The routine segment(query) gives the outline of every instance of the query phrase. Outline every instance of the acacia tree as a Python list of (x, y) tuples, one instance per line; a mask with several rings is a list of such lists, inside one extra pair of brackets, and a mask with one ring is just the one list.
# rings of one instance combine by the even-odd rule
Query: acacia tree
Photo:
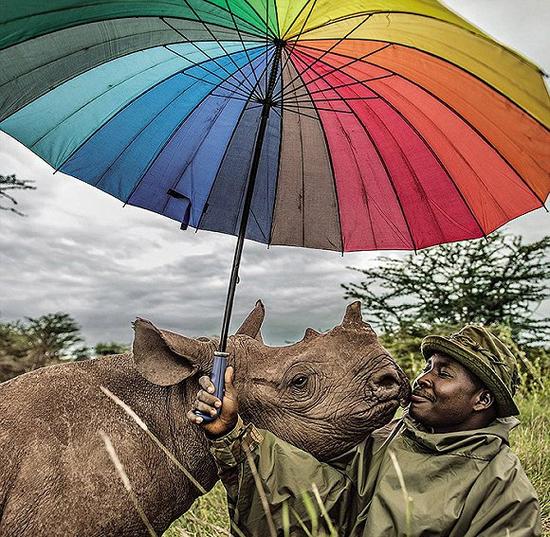
[[(0, 210), (10, 211), (24, 217), (24, 215), (15, 207), (18, 203), (13, 194), (14, 191), (19, 190), (33, 190), (37, 188), (29, 181), (16, 179), (18, 178), (14, 175), (5, 176), (0, 174)], [(8, 206), (2, 203), (8, 202)]]
[(34, 369), (48, 365), (59, 363), (64, 360), (72, 359), (71, 352), (75, 345), (83, 340), (80, 335), (80, 327), (72, 317), (65, 313), (54, 313), (35, 318), (27, 318), (23, 321), (0, 323), (0, 382)]
[(435, 325), (463, 325), (467, 323), (500, 324), (508, 325), (515, 337), (527, 342), (550, 335), (550, 318), (538, 314), (537, 309), (550, 295), (548, 288), (550, 277), (550, 236), (531, 244), (524, 244), (521, 236), (507, 236), (500, 233), (495, 233), (485, 239), (462, 243), (441, 245), (400, 259), (381, 257), (376, 267), (367, 269), (351, 268), (362, 274), (362, 282), (341, 285), (346, 291), (345, 298), (361, 299), (370, 320), (387, 332), (428, 328)]

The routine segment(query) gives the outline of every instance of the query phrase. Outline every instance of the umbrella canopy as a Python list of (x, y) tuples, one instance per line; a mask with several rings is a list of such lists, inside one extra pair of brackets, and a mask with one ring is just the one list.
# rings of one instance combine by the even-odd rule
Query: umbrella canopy
[(5, 4), (0, 15), (0, 127), (60, 171), (76, 177), (129, 204), (160, 213), (187, 226), (238, 235), (250, 177), (254, 171), (245, 227), (246, 237), (264, 243), (350, 251), (378, 249), (417, 249), (440, 243), (480, 237), (520, 215), (542, 206), (550, 191), (550, 99), (540, 70), (526, 59), (499, 44), (435, 0), (116, 0), (22, 0)]

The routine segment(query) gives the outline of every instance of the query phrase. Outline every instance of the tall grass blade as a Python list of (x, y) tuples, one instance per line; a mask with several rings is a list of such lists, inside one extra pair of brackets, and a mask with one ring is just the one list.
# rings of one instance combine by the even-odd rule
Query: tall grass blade
[(315, 498), (319, 506), (321, 513), (325, 520), (330, 533), (330, 537), (338, 537), (338, 533), (332, 522), (321, 497), (317, 485), (313, 482), (312, 488)]
[(297, 512), (292, 508), (290, 508), (296, 520), (297, 521), (307, 537), (314, 537), (301, 518)]
[(398, 479), (402, 492), (405, 504), (406, 530), (407, 536), (411, 536), (412, 518), (412, 499), (410, 496), (406, 487), (402, 471), (399, 464), (394, 452), (390, 450), (388, 452), (397, 475)]
[(271, 537), (277, 537), (277, 532), (273, 520), (266, 495), (262, 485), (261, 480), (254, 461), (252, 456), (249, 451), (246, 451), (247, 460), (253, 476), (256, 487), (260, 496), (261, 501), (263, 509), (265, 513)]
[(118, 456), (114, 448), (110, 439), (103, 431), (99, 431), (99, 434), (102, 438), (105, 445), (105, 448), (115, 468), (136, 510), (139, 514), (147, 529), (151, 537), (158, 537), (158, 536), (148, 519), (137, 498), (132, 488), (130, 481)]
[(289, 507), (287, 502), (285, 501), (282, 506), (282, 511), (281, 515), (283, 528), (283, 537), (289, 537), (290, 535), (290, 524)]
[(309, 495), (309, 491), (303, 491), (302, 496), (303, 502), (306, 509), (311, 522), (311, 533), (315, 536), (317, 536), (318, 530), (318, 514), (316, 509)]
[(203, 495), (207, 493), (206, 489), (198, 482), (188, 469), (184, 467), (180, 461), (173, 455), (151, 431), (142, 419), (133, 411), (131, 407), (124, 402), (104, 386), (100, 386), (101, 391), (116, 404), (125, 411), (126, 414), (133, 419), (140, 428), (150, 437), (172, 462), (193, 484), (199, 491)]

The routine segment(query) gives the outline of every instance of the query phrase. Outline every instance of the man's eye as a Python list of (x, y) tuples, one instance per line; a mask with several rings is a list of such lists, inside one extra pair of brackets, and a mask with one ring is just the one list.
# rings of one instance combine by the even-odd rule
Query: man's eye
[(305, 387), (306, 386), (308, 381), (308, 377), (305, 375), (297, 375), (292, 379), (291, 383), (293, 387), (298, 388), (300, 389)]
[(451, 376), (447, 371), (441, 370), (440, 369), (439, 376), (440, 376), (444, 378), (450, 378)]

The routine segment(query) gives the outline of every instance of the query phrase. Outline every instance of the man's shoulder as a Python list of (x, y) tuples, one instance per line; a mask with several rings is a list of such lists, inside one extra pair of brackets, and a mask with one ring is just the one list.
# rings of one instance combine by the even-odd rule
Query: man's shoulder
[(515, 486), (527, 490), (535, 496), (537, 495), (525, 471), (519, 458), (508, 444), (504, 444), (489, 463), (486, 468), (484, 474), (490, 474), (491, 479), (508, 483), (508, 486), (514, 487)]
[(503, 444), (500, 449), (491, 460), (490, 465), (493, 471), (508, 474), (512, 472), (515, 475), (525, 475), (520, 459), (508, 444)]

